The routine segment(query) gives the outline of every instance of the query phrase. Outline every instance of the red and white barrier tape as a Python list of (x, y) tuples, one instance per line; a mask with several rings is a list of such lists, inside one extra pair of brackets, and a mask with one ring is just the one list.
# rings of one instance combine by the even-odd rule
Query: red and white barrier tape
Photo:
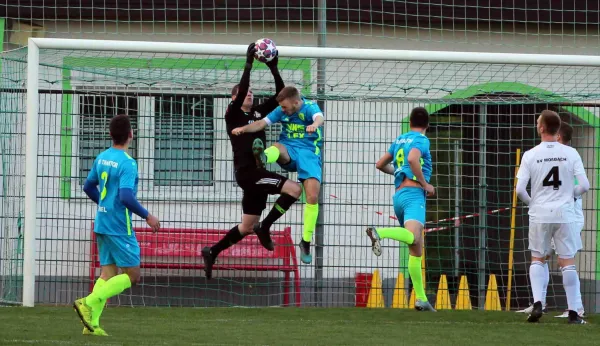
[[(481, 213), (476, 213), (468, 215), (448, 218), (435, 221), (429, 221), (425, 224), (435, 224), (443, 222), (453, 221), (457, 221), (477, 217), (481, 215)], [(456, 222), (454, 226), (447, 226), (431, 228), (425, 229), (424, 232), (427, 233), (438, 231), (447, 230), (460, 225), (460, 223)], [(499, 213), (505, 211), (512, 209), (510, 208), (501, 208), (486, 212), (485, 214), (490, 215)], [(392, 215), (388, 215), (389, 219), (397, 220), (397, 217)], [(337, 195), (330, 194), (329, 196), (335, 199), (339, 199)], [(376, 214), (383, 216), (385, 214), (380, 211), (375, 211)], [(362, 209), (367, 210), (369, 209), (364, 206), (361, 206)]]

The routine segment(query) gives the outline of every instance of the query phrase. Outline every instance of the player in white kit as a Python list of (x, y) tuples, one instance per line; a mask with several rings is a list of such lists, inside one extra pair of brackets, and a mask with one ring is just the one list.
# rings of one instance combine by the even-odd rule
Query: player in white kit
[[(562, 121), (558, 137), (558, 142), (565, 145), (570, 145), (573, 134), (573, 128), (568, 124)], [(575, 211), (574, 209), (575, 221), (577, 225), (576, 229), (583, 230), (584, 224), (584, 216), (581, 196), (575, 199)], [(550, 278), (548, 265), (548, 261), (552, 256), (552, 252), (546, 256), (546, 260), (543, 264), (545, 271), (545, 280), (546, 284), (543, 289), (542, 296), (543, 312), (546, 313), (546, 296), (548, 283)], [(585, 317), (585, 311), (582, 303), (580, 291), (577, 297), (577, 301), (580, 307), (577, 312), (580, 317)], [(527, 308), (516, 312), (521, 313), (531, 313), (533, 309), (533, 304)], [(564, 313), (554, 316), (558, 318), (568, 318), (568, 308)], [(555, 252), (555, 245), (552, 240), (551, 245), (553, 252)], [(578, 185), (577, 180), (574, 185)]]
[[(537, 121), (537, 130), (543, 142), (525, 153), (517, 176), (518, 180), (516, 191), (519, 199), (529, 206), (529, 246), (532, 256), (532, 263), (530, 269), (530, 278), (534, 300), (534, 306), (528, 318), (528, 322), (536, 322), (543, 316), (543, 292), (548, 282), (548, 276), (544, 265), (546, 257), (551, 252), (551, 241), (554, 240), (563, 277), (563, 284), (567, 297), (569, 311), (568, 318), (570, 324), (582, 324), (586, 322), (578, 316), (577, 311), (580, 307), (577, 298), (580, 293), (580, 284), (575, 265), (574, 255), (582, 248), (580, 233), (575, 218), (575, 210), (574, 199), (589, 190), (589, 182), (585, 173), (581, 158), (575, 149), (557, 142), (561, 121), (557, 113), (547, 110), (542, 112)], [(531, 198), (527, 192), (526, 187), (531, 180)], [(577, 178), (579, 185), (575, 186), (575, 178)]]
[[(585, 221), (582, 203), (582, 196), (576, 197), (574, 201), (575, 207), (574, 212), (576, 227), (579, 230), (581, 238), (581, 232), (584, 227)], [(559, 131), (558, 142), (565, 145), (570, 145), (571, 140), (573, 135), (573, 128), (568, 124), (562, 121), (561, 126)], [(585, 311), (582, 302), (581, 296), (581, 292), (579, 290), (578, 293), (577, 300), (579, 308), (577, 310), (578, 315), (583, 318), (585, 314)], [(568, 308), (564, 313), (554, 317), (561, 318), (568, 318)], [(549, 277), (548, 265), (549, 264), (545, 263), (546, 270)], [(544, 302), (546, 295), (546, 290), (544, 290)], [(575, 185), (578, 185), (578, 181), (575, 181)], [(547, 256), (546, 260), (548, 260), (550, 256)], [(555, 250), (554, 243), (553, 246), (553, 250)]]

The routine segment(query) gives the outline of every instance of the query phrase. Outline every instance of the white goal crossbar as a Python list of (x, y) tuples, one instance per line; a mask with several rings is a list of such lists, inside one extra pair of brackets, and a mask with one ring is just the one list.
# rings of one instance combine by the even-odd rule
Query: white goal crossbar
[[(38, 135), (40, 49), (69, 50), (80, 51), (137, 52), (242, 56), (246, 55), (247, 45), (239, 45), (190, 43), (147, 42), (99, 40), (40, 38), (30, 38), (28, 42), (27, 73), (26, 163), (24, 256), (23, 271), (23, 306), (34, 307), (35, 293), (35, 278), (36, 238), (37, 232), (36, 221), (37, 217)], [(437, 51), (396, 50), (308, 47), (278, 46), (280, 56), (291, 58), (374, 60), (432, 62), (451, 63), (475, 63), (507, 65), (511, 64), (534, 65), (600, 67), (600, 56), (496, 53)]]

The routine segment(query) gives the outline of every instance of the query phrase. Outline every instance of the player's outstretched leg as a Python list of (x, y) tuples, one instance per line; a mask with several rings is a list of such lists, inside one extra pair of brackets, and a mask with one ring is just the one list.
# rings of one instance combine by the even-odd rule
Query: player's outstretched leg
[(301, 186), (297, 183), (290, 180), (286, 180), (281, 189), (280, 197), (276, 201), (268, 215), (263, 220), (260, 224), (256, 225), (253, 231), (268, 232), (274, 223), (285, 214), (290, 207), (298, 200), (302, 192)]
[(281, 165), (287, 163), (290, 161), (289, 155), (286, 150), (284, 144), (276, 143), (264, 150), (265, 159), (265, 163), (274, 163), (279, 161)]
[(381, 247), (380, 241), (387, 238), (402, 242), (408, 245), (413, 245), (415, 237), (412, 232), (406, 228), (402, 227), (396, 227), (376, 228), (372, 226), (366, 229), (366, 233), (369, 237), (372, 243), (372, 251), (376, 256), (380, 256), (382, 252)]
[(372, 243), (372, 249), (373, 253), (377, 256), (381, 256), (382, 252), (381, 248), (380, 239), (381, 239), (375, 227), (371, 226), (366, 229), (366, 233), (368, 237), (369, 237)]
[[(236, 225), (225, 234), (226, 235), (214, 245), (211, 247), (203, 247), (202, 254), (203, 258), (205, 267), (204, 268), (206, 278), (210, 280), (212, 277), (212, 269), (217, 257), (221, 252), (237, 243), (243, 239), (245, 235), (241, 233), (239, 226), (241, 225)], [(244, 214), (243, 218), (247, 216)]]
[(266, 164), (267, 164), (267, 158), (265, 154), (265, 150), (263, 141), (259, 138), (256, 138), (253, 142), (252, 149), (256, 164), (258, 168), (265, 168)]

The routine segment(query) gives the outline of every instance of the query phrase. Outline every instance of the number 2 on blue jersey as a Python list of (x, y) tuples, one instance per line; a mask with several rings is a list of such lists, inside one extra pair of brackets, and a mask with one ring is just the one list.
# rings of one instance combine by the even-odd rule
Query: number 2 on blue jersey
[(106, 186), (108, 178), (108, 172), (105, 171), (101, 173), (102, 186), (101, 191), (100, 200), (102, 200), (106, 197), (107, 193), (107, 189)]

